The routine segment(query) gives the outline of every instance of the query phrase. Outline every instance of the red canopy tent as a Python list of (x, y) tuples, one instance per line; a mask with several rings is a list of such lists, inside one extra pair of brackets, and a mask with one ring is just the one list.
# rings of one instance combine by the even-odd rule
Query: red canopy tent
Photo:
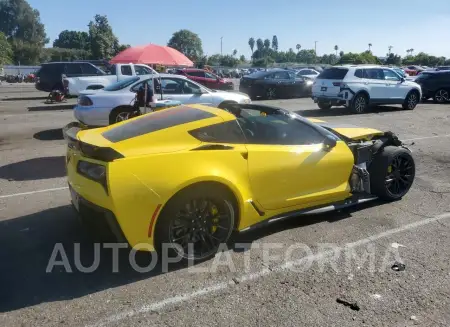
[(132, 63), (137, 64), (137, 63), (153, 65), (154, 64), (168, 66), (184, 66), (191, 67), (195, 64), (191, 61), (186, 56), (175, 49), (165, 46), (161, 46), (153, 44), (148, 45), (142, 46), (131, 47), (121, 52), (109, 61), (111, 64), (120, 63)]

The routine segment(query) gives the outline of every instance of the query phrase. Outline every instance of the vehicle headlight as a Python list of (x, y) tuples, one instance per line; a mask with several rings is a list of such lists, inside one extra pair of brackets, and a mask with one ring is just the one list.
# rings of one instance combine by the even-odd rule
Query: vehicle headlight
[(249, 98), (247, 98), (243, 100), (242, 103), (247, 104), (251, 103), (251, 99)]
[(308, 80), (307, 82), (306, 80), (306, 85), (308, 85), (308, 86), (313, 84), (314, 82), (310, 80)]

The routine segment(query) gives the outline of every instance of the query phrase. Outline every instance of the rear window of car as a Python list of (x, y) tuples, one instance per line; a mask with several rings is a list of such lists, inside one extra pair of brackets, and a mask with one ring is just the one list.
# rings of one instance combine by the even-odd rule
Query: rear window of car
[(323, 79), (340, 80), (344, 79), (344, 78), (349, 70), (346, 68), (330, 68), (326, 69), (318, 75), (317, 79)]
[(179, 125), (205, 119), (215, 117), (215, 115), (209, 112), (199, 109), (182, 106), (183, 107), (178, 107), (172, 110), (162, 110), (132, 121), (111, 129), (101, 134), (108, 140), (114, 143), (140, 136), (153, 132), (165, 129)]
[(114, 83), (108, 86), (103, 89), (105, 91), (117, 91), (125, 88), (131, 85), (136, 82), (137, 82), (140, 78), (136, 76), (134, 77), (128, 78)]
[(415, 81), (419, 81), (429, 79), (437, 74), (432, 73), (423, 72), (421, 72), (423, 73), (419, 74), (415, 80)]

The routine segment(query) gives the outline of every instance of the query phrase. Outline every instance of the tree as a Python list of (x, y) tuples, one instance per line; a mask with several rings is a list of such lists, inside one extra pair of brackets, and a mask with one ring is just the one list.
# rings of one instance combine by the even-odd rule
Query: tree
[(262, 51), (264, 47), (264, 43), (261, 38), (258, 38), (256, 42), (257, 51), (258, 49), (261, 52)]
[(88, 24), (89, 30), (90, 47), (92, 55), (94, 59), (104, 59), (111, 58), (116, 53), (119, 46), (118, 39), (114, 34), (106, 16), (96, 14), (93, 21)]
[(339, 53), (339, 55), (340, 57), (344, 56), (344, 51), (341, 50)]
[(299, 52), (301, 48), (301, 45), (299, 44), (296, 45), (297, 52)]
[(122, 44), (118, 45), (118, 46), (116, 50), (116, 53), (113, 55), (116, 55), (121, 52), (131, 47), (129, 44)]
[(237, 49), (233, 49), (232, 55), (233, 57), (237, 55)]
[(36, 64), (39, 60), (40, 53), (43, 47), (48, 41), (43, 24), (41, 23), (39, 11), (32, 8), (26, 0), (0, 0), (0, 30), (11, 44), (13, 53), (13, 59), (22, 63), (31, 64)]
[(371, 51), (372, 43), (369, 43), (368, 46), (368, 51)]
[(244, 55), (241, 55), (239, 59), (239, 61), (243, 63), (246, 62), (246, 59)]
[(248, 42), (249, 45), (251, 49), (252, 53), (252, 55), (253, 55), (255, 43), (255, 39), (252, 37), (251, 37)]
[(2, 65), (11, 63), (13, 55), (12, 49), (4, 33), (0, 32), (0, 66)]
[(390, 56), (391, 52), (391, 51), (393, 47), (394, 46), (388, 46), (388, 50), (390, 52), (388, 52)]
[(77, 31), (73, 31), (65, 30), (60, 33), (58, 37), (53, 43), (53, 47), (61, 48), (74, 49), (84, 50), (89, 51), (90, 49), (90, 44), (89, 35), (87, 32)]
[(274, 51), (278, 51), (278, 40), (276, 35), (273, 35), (272, 42), (272, 48)]
[(305, 49), (301, 49), (297, 54), (296, 58), (297, 62), (302, 63), (310, 64), (315, 62), (316, 61), (316, 57), (314, 49), (308, 49), (310, 50)]
[(41, 62), (54, 61), (70, 61), (84, 59), (88, 59), (90, 55), (89, 51), (77, 49), (71, 49), (54, 47), (52, 48), (44, 48), (41, 55), (40, 60)]
[(391, 53), (388, 54), (386, 60), (385, 59), (385, 64), (390, 65), (401, 66), (402, 64), (402, 60), (400, 56), (395, 54), (391, 52)]
[(265, 39), (264, 42), (264, 46), (265, 50), (271, 49), (270, 48), (271, 44), (269, 39)]
[(413, 55), (414, 49), (412, 47), (410, 50), (411, 57)]
[(336, 46), (335, 44), (334, 49), (336, 53), (336, 57), (337, 56), (339, 48), (337, 44)]
[(179, 51), (193, 61), (195, 61), (203, 55), (202, 41), (197, 34), (191, 31), (186, 29), (182, 29), (174, 33), (173, 34), (167, 45)]

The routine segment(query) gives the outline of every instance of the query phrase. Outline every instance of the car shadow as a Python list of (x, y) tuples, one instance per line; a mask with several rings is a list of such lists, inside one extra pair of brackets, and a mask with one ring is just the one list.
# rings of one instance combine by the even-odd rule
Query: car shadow
[(44, 111), (63, 110), (71, 110), (76, 105), (74, 104), (63, 104), (53, 103), (55, 104), (50, 104), (43, 106), (31, 106), (27, 108), (29, 112), (30, 111)]
[(24, 101), (39, 100), (43, 100), (47, 99), (47, 96), (40, 96), (36, 97), (8, 97), (0, 100), (3, 101)]
[(25, 181), (47, 179), (67, 176), (66, 175), (65, 162), (65, 156), (54, 156), (52, 157), (45, 157), (35, 158), (0, 166), (0, 179), (3, 179), (11, 181)]
[(33, 138), (38, 140), (45, 141), (62, 140), (64, 139), (62, 129), (60, 128), (56, 129), (51, 129), (38, 132), (33, 135)]
[[(334, 107), (328, 110), (322, 110), (317, 108), (313, 109), (308, 109), (293, 111), (301, 116), (308, 117), (325, 117), (336, 116), (357, 115), (353, 113), (347, 108), (343, 107)], [(364, 113), (358, 115), (372, 114), (374, 113), (381, 114), (396, 111), (411, 112), (408, 110), (404, 110), (399, 106), (375, 106), (372, 107)]]
[[(159, 262), (150, 272), (138, 272), (129, 262), (130, 249), (118, 249), (117, 272), (112, 271), (113, 262), (112, 250), (95, 243), (78, 220), (75, 212), (71, 206), (65, 205), (9, 220), (0, 221), (0, 259), (3, 264), (0, 267), (0, 312), (6, 312), (48, 302), (75, 299), (104, 290), (130, 284), (140, 280), (147, 279), (169, 272), (185, 269), (186, 265), (178, 264), (170, 265), (168, 271), (163, 270)], [(355, 209), (347, 209), (333, 213), (293, 218), (271, 224), (269, 228), (261, 228), (236, 235), (230, 243), (230, 248), (239, 243), (239, 249), (234, 252), (242, 252), (242, 243), (247, 243), (249, 249), (251, 243), (263, 237), (289, 229), (311, 225), (326, 221), (331, 223), (348, 218)], [(152, 261), (152, 256), (148, 253), (136, 253), (136, 263), (141, 267), (147, 267)], [(89, 267), (98, 261), (98, 267), (90, 273), (80, 271), (80, 264), (84, 267)], [(365, 207), (376, 205), (376, 201), (356, 207), (360, 210)], [(54, 256), (56, 246), (60, 249), (57, 256)], [(97, 245), (99, 249), (95, 255), (94, 249)], [(53, 265), (50, 262), (59, 264)]]

